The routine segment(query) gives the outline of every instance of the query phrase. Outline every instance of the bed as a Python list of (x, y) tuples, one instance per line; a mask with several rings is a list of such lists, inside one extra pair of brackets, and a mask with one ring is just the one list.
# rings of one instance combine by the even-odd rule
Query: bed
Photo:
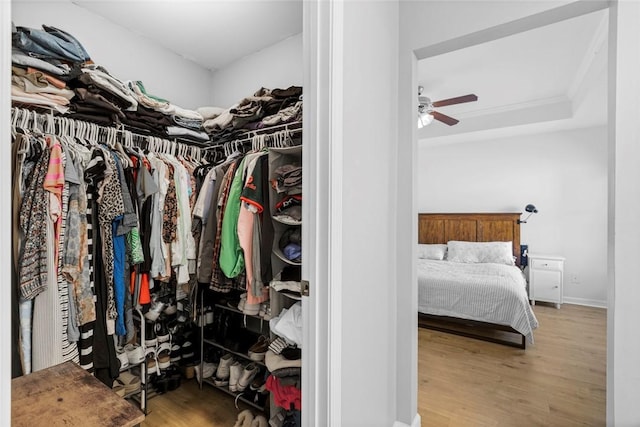
[(539, 325), (529, 304), (526, 287), (526, 281), (520, 269), (520, 213), (469, 213), (465, 214), (419, 214), (419, 242), (417, 266), (419, 291), (418, 318), (420, 327), (438, 330), (525, 349), (527, 340), (533, 344), (533, 331)]

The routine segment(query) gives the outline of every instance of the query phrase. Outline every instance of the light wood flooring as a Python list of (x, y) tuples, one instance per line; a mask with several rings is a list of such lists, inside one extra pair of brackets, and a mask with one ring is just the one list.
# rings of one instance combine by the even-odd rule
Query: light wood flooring
[(181, 381), (181, 386), (177, 389), (154, 397), (148, 400), (148, 414), (141, 427), (196, 427), (200, 426), (213, 427), (233, 427), (237, 419), (237, 414), (244, 409), (251, 409), (256, 416), (260, 412), (241, 402), (237, 402), (239, 409), (235, 409), (233, 397), (205, 383), (201, 391), (195, 379)]
[(456, 426), (556, 426), (560, 427), (583, 426), (604, 426), (606, 418), (606, 310), (565, 304), (559, 310), (551, 306), (537, 305), (533, 308), (540, 325), (534, 333), (535, 344), (521, 350), (505, 346), (423, 329), (419, 329), (419, 358), (418, 407), (423, 427)]
[[(534, 332), (535, 342), (524, 351), (496, 344), (423, 329), (419, 330), (419, 380), (418, 407), (423, 427), (506, 426), (561, 426), (605, 426), (606, 310), (565, 304), (558, 310), (551, 306), (535, 305), (534, 310), (541, 326)], [(211, 427), (233, 427), (238, 411), (249, 407), (240, 403), (240, 409), (236, 409), (230, 396), (207, 385), (200, 390), (195, 380), (186, 380), (179, 389), (149, 400), (149, 413), (142, 426)]]

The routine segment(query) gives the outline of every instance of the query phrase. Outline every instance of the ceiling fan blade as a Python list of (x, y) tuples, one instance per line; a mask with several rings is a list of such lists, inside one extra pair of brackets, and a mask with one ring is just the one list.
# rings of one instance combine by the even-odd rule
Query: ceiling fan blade
[(478, 97), (474, 94), (471, 94), (458, 97), (437, 101), (436, 101), (431, 104), (435, 107), (439, 107), (470, 102), (477, 101)]
[(431, 111), (429, 114), (433, 115), (434, 119), (444, 123), (450, 126), (452, 126), (458, 123), (460, 121), (459, 120), (443, 114), (436, 111)]

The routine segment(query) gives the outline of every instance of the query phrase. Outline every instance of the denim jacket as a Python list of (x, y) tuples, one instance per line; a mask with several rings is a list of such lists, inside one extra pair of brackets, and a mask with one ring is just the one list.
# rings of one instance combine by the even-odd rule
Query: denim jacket
[(16, 27), (16, 31), (12, 34), (13, 46), (20, 49), (27, 54), (34, 57), (44, 59), (55, 59), (67, 61), (74, 63), (83, 63), (90, 61), (90, 57), (82, 45), (71, 35), (57, 28), (43, 25), (44, 31), (20, 26)]

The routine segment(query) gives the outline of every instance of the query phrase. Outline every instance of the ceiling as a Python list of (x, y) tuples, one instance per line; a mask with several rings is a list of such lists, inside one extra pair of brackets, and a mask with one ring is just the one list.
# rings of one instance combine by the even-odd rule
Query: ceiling
[(224, 67), (237, 60), (302, 32), (302, 0), (235, 0), (231, 1), (215, 0), (165, 1), (135, 0), (131, 1), (73, 0), (74, 4), (87, 9), (142, 36), (147, 38), (183, 57), (213, 71)]
[(459, 119), (460, 123), (451, 127), (437, 121), (418, 131), (418, 138), (425, 144), (432, 144), (492, 138), (520, 133), (541, 132), (606, 124), (607, 14), (604, 10), (471, 47), (418, 61), (418, 83), (424, 87), (424, 94), (434, 101), (474, 93), (478, 96), (478, 101), (469, 103), (436, 108), (439, 112)]
[[(461, 120), (458, 124), (450, 127), (437, 121), (418, 131), (418, 137), (424, 145), (493, 138), (521, 133), (544, 132), (606, 124), (607, 11), (604, 10), (485, 43), (418, 61), (418, 83), (424, 87), (424, 94), (433, 101), (473, 93), (479, 97), (478, 102), (442, 107), (436, 110)], [(128, 29), (212, 71), (223, 68), (237, 60), (302, 32), (302, 0), (219, 0), (161, 1), (139, 0), (128, 1), (72, 0), (76, 4)]]

